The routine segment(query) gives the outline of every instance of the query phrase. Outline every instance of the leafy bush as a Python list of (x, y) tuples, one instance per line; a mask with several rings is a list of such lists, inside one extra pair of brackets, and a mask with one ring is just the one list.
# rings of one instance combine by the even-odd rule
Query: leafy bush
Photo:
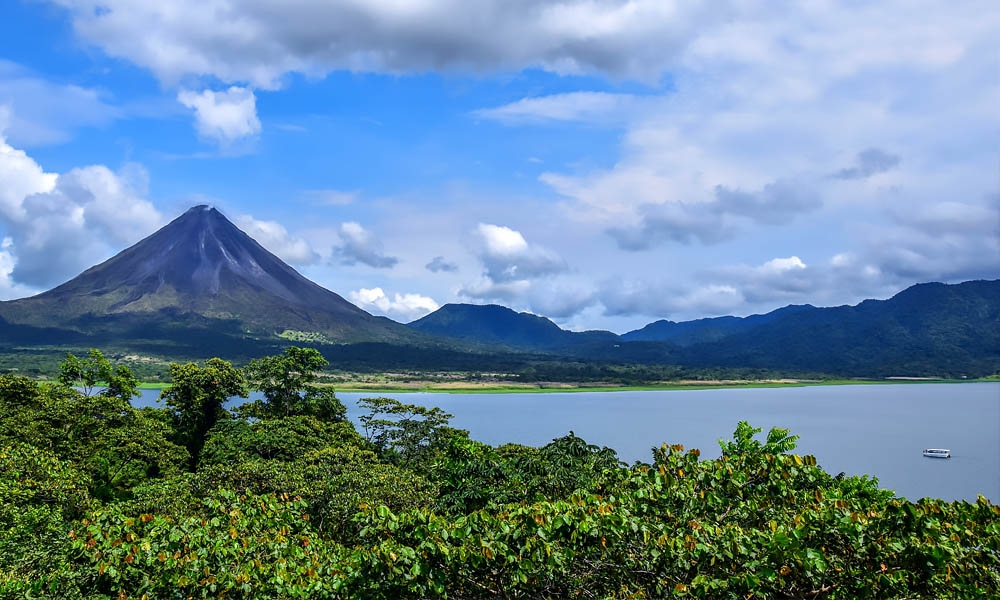
[(776, 427), (761, 441), (761, 431), (741, 421), (718, 459), (702, 460), (699, 451), (666, 444), (653, 450), (651, 462), (625, 466), (611, 449), (591, 445), (571, 433), (540, 448), (510, 445), (493, 448), (449, 427), (446, 413), (389, 399), (370, 399), (366, 440), (347, 422), (325, 420), (314, 414), (269, 415), (263, 420), (222, 417), (210, 431), (193, 473), (185, 450), (169, 441), (190, 428), (162, 411), (136, 411), (114, 396), (86, 396), (64, 386), (45, 386), (16, 376), (0, 375), (0, 598), (483, 598), (970, 598), (1000, 596), (1000, 508), (981, 497), (976, 503), (901, 500), (869, 477), (830, 476), (809, 456), (794, 455), (796, 436)]

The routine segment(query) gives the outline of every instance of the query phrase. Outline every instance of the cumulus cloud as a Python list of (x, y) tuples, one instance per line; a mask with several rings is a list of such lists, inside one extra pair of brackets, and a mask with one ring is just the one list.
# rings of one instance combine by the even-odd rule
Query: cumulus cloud
[(458, 272), (458, 265), (452, 262), (448, 261), (442, 256), (436, 256), (429, 262), (425, 266), (426, 269), (432, 272)]
[(261, 126), (256, 109), (256, 98), (252, 90), (244, 87), (233, 86), (223, 91), (204, 90), (200, 93), (188, 90), (181, 90), (176, 97), (180, 103), (194, 111), (196, 127), (200, 136), (226, 146), (238, 140), (253, 136), (260, 132)]
[(713, 284), (693, 287), (646, 279), (640, 280), (630, 280), (618, 278), (604, 283), (597, 294), (607, 316), (624, 316), (639, 315), (657, 318), (683, 319), (690, 315), (713, 316), (730, 314), (744, 304), (745, 300), (741, 292), (732, 286)]
[(6, 130), (6, 137), (13, 145), (32, 146), (65, 142), (69, 139), (76, 128), (105, 126), (124, 114), (121, 109), (109, 103), (98, 90), (67, 84), (54, 83), (13, 62), (0, 59), (0, 106), (6, 106), (6, 126), (0, 128)]
[(162, 225), (162, 216), (146, 198), (149, 176), (141, 166), (130, 164), (115, 172), (100, 164), (74, 169), (62, 174), (48, 173), (26, 153), (9, 145), (0, 130), (0, 189), (0, 221), (8, 233), (3, 242), (3, 265), (6, 293), (18, 293), (26, 288), (44, 288), (63, 281), (109, 256), (115, 250), (135, 242)]
[(898, 281), (888, 282), (879, 268), (850, 252), (837, 253), (824, 263), (812, 266), (796, 255), (774, 258), (757, 265), (740, 264), (706, 269), (697, 273), (693, 284), (657, 279), (629, 280), (620, 278), (607, 282), (601, 287), (598, 296), (606, 315), (617, 316), (640, 315), (677, 320), (734, 314), (764, 313), (788, 304), (807, 303), (821, 305), (839, 304), (867, 297), (886, 297), (902, 289)]
[(602, 92), (581, 91), (546, 96), (525, 98), (499, 107), (480, 109), (473, 111), (473, 115), (479, 118), (499, 121), (506, 124), (518, 124), (539, 123), (549, 121), (578, 121), (590, 123), (618, 123), (628, 118), (634, 118), (635, 113), (644, 109), (652, 100), (629, 94), (621, 94)]
[(593, 305), (597, 299), (597, 291), (589, 281), (581, 281), (577, 279), (556, 278), (542, 281), (533, 282), (532, 287), (526, 298), (529, 306), (533, 312), (554, 319), (564, 320), (579, 314), (587, 308)]
[(401, 322), (409, 322), (420, 318), (440, 308), (439, 304), (432, 298), (415, 293), (395, 293), (391, 299), (379, 286), (374, 288), (363, 288), (349, 293), (349, 297), (354, 304), (370, 312), (384, 315)]
[(10, 112), (0, 105), (0, 179), (3, 183), (0, 187), (0, 213), (7, 222), (21, 222), (27, 217), (23, 204), (24, 198), (32, 194), (50, 191), (55, 187), (57, 175), (53, 173), (47, 173), (29, 156), (22, 150), (13, 147), (6, 142), (3, 128)]
[(744, 265), (725, 267), (713, 270), (711, 276), (740, 291), (741, 296), (750, 304), (791, 302), (800, 300), (822, 285), (817, 279), (816, 269), (812, 269), (796, 255), (789, 257), (771, 259), (758, 266), (750, 266)]
[[(565, 199), (564, 206), (573, 220), (601, 224), (622, 249), (643, 250), (667, 243), (737, 244), (757, 240), (793, 239), (804, 220), (830, 222), (829, 237), (843, 231), (843, 241), (863, 252), (866, 223), (886, 220), (885, 209), (899, 206), (903, 212), (919, 214), (945, 197), (962, 204), (996, 186), (995, 177), (988, 181), (974, 172), (995, 172), (995, 146), (988, 132), (1000, 125), (995, 108), (1000, 88), (976, 83), (992, 79), (987, 49), (998, 22), (942, 10), (934, 13), (935, 28), (926, 28), (927, 16), (910, 13), (901, 2), (878, 3), (855, 11), (836, 4), (783, 7), (749, 1), (740, 16), (721, 26), (706, 27), (677, 57), (670, 91), (627, 122), (618, 160), (610, 167), (549, 169), (539, 180)], [(961, 263), (968, 247), (990, 248), (989, 234), (973, 228), (977, 241), (935, 247), (945, 263), (949, 255)], [(845, 149), (863, 149), (840, 166)], [(980, 254), (979, 265), (993, 264), (989, 254)], [(890, 148), (907, 148), (905, 162)], [(853, 203), (853, 215), (838, 211)]]
[(565, 319), (579, 314), (587, 308), (594, 305), (597, 299), (597, 292), (590, 283), (564, 278), (550, 278), (542, 280), (524, 280), (497, 282), (484, 278), (479, 281), (462, 287), (458, 292), (460, 297), (478, 302), (501, 303), (553, 319)]
[(839, 170), (833, 174), (834, 178), (851, 180), (856, 179), (865, 179), (874, 175), (888, 171), (896, 167), (901, 159), (896, 155), (889, 154), (876, 148), (870, 148), (859, 153), (853, 166)]
[(357, 222), (345, 222), (341, 226), (339, 233), (341, 240), (341, 245), (334, 248), (334, 254), (339, 257), (340, 263), (346, 265), (364, 264), (376, 268), (391, 268), (398, 263), (398, 258), (386, 255), (381, 242), (370, 232), (365, 229)]
[(954, 281), (983, 278), (994, 279), (1000, 271), (1000, 203), (988, 201), (982, 204), (947, 201), (915, 207), (908, 211), (900, 210), (889, 223), (871, 223), (864, 226), (865, 242), (860, 246), (865, 260), (878, 269), (883, 277), (898, 281)]
[(457, 295), (477, 301), (504, 303), (554, 318), (564, 318), (575, 314), (593, 304), (595, 295), (590, 283), (568, 274), (568, 265), (558, 254), (544, 247), (528, 242), (520, 232), (509, 227), (480, 223), (475, 231), (476, 253), (484, 268), (481, 279), (462, 286)]
[(15, 281), (11, 277), (16, 261), (16, 257), (12, 254), (13, 240), (9, 237), (5, 237), (0, 243), (0, 300), (6, 300), (19, 298), (35, 294), (41, 290), (22, 285)]
[(807, 184), (785, 180), (780, 180), (764, 186), (761, 190), (752, 192), (716, 185), (711, 200), (703, 202), (671, 202), (643, 205), (637, 209), (638, 225), (611, 227), (607, 231), (617, 242), (620, 248), (627, 250), (645, 250), (663, 242), (715, 244), (735, 237), (742, 226), (750, 224), (779, 225), (792, 221), (797, 215), (817, 210), (822, 204), (817, 195)]
[(314, 264), (321, 258), (304, 239), (289, 234), (287, 230), (277, 222), (257, 220), (247, 214), (236, 218), (236, 225), (265, 248), (289, 264), (300, 266)]
[(532, 286), (532, 282), (528, 280), (521, 280), (497, 282), (484, 277), (478, 281), (463, 285), (458, 291), (458, 296), (476, 300), (507, 303), (521, 304)]
[(480, 223), (476, 231), (480, 245), (479, 257), (485, 268), (485, 275), (489, 280), (499, 283), (530, 279), (566, 271), (566, 265), (562, 258), (553, 252), (543, 247), (529, 244), (520, 232), (504, 226)]
[(131, 244), (151, 233), (163, 223), (162, 216), (146, 198), (147, 174), (140, 166), (130, 166), (114, 172), (104, 166), (96, 165), (71, 170), (57, 177), (53, 190), (27, 196), (22, 203), (24, 215), (21, 220), (9, 222), (9, 228), (17, 261), (11, 275), (15, 280), (37, 287), (49, 286), (69, 278), (110, 255), (114, 250)]
[(470, 71), (513, 70), (536, 67), (559, 73), (594, 73), (656, 81), (688, 41), (708, 24), (722, 22), (732, 15), (727, 3), (667, 2), (660, 0), (614, 0), (596, 3), (589, 0), (548, 0), (513, 2), (506, 0), (431, 0), (423, 2), (326, 2), (321, 0), (237, 2), (225, 0), (176, 0), (168, 4), (115, 0), (53, 0), (69, 9), (76, 34), (107, 52), (151, 70), (168, 85), (189, 76), (212, 76), (227, 82), (248, 82), (256, 87), (275, 88), (287, 72), (321, 75), (337, 69), (393, 73), (444, 70)]

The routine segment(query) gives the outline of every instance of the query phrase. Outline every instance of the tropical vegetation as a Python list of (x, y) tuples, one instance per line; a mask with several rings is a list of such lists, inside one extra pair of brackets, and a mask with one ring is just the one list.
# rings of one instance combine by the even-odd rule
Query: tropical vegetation
[[(509, 444), (492, 447), (449, 425), (451, 416), (439, 409), (410, 405), (386, 397), (362, 400), (363, 415), (355, 427), (333, 392), (314, 383), (326, 362), (315, 349), (291, 348), (238, 369), (222, 359), (171, 365), (172, 383), (162, 391), (162, 408), (132, 408), (135, 378), (98, 352), (65, 358), (59, 381), (43, 384), (16, 374), (0, 374), (0, 597), (9, 598), (604, 598), (974, 598), (1000, 594), (1000, 508), (983, 498), (974, 503), (900, 499), (867, 476), (829, 475), (813, 457), (795, 454), (797, 436), (777, 427), (766, 434), (740, 421), (731, 440), (720, 441), (721, 456), (706, 460), (698, 450), (665, 444), (652, 450), (649, 462), (625, 465), (612, 449), (592, 445), (571, 433), (539, 448)], [(262, 391), (262, 400), (233, 408), (227, 398)]]

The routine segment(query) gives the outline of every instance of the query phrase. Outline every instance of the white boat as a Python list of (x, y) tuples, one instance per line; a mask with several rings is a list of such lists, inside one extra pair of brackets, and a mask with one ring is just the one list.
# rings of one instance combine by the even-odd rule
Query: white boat
[(923, 457), (940, 458), (951, 458), (951, 453), (949, 449), (935, 449), (923, 449)]

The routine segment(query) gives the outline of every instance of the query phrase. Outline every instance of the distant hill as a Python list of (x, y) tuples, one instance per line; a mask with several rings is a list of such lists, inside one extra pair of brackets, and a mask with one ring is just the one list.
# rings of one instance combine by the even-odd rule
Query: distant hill
[(607, 332), (577, 333), (563, 330), (548, 319), (502, 307), (451, 304), (409, 325), (419, 331), (451, 339), (490, 343), (517, 350), (554, 352), (580, 360), (679, 365), (702, 368), (724, 367), (855, 376), (929, 375), (938, 376), (983, 376), (1000, 371), (1000, 280), (953, 284), (930, 283), (915, 285), (886, 300), (867, 300), (855, 306), (820, 308), (809, 305), (790, 305), (763, 315), (711, 318), (684, 322), (658, 321), (620, 336)]
[(68, 349), (96, 347), (149, 356), (183, 358), (222, 356), (235, 360), (276, 352), (292, 343), (318, 346), (333, 362), (353, 368), (391, 369), (395, 368), (517, 371), (537, 362), (574, 364), (574, 369), (604, 365), (651, 365), (700, 369), (728, 368), (787, 373), (822, 373), (847, 376), (981, 376), (1000, 372), (1000, 281), (973, 281), (951, 285), (932, 283), (915, 285), (887, 300), (840, 307), (788, 306), (763, 315), (712, 318), (685, 322), (658, 321), (620, 336), (606, 331), (571, 332), (560, 328), (547, 318), (495, 305), (449, 304), (407, 326), (366, 312), (335, 293), (308, 280), (245, 234), (214, 208), (198, 205), (135, 245), (56, 288), (29, 298), (0, 303), (0, 354), (23, 362), (27, 356), (46, 354), (49, 360)]
[(918, 374), (948, 376), (982, 376), (1000, 371), (1000, 280), (972, 281), (951, 285), (936, 283), (916, 284), (887, 300), (867, 300), (855, 306), (792, 310), (752, 327), (733, 332), (716, 341), (691, 344), (684, 349), (684, 363), (692, 365), (736, 366), (818, 371), (837, 374), (884, 376)]
[(236, 227), (216, 209), (197, 205), (144, 240), (54, 289), (29, 298), (0, 303), (0, 335), (25, 343), (75, 343), (90, 338), (95, 346), (100, 340), (174, 342), (187, 345), (235, 340), (277, 340), (279, 335), (331, 342), (378, 342), (413, 343), (421, 337), (410, 329), (386, 318), (371, 315), (332, 292), (309, 281)]
[(547, 318), (524, 312), (520, 313), (499, 305), (448, 304), (430, 314), (410, 323), (409, 327), (426, 334), (481, 344), (489, 344), (515, 349), (533, 351), (566, 351), (571, 353), (579, 347), (605, 343), (616, 343), (619, 336), (611, 332), (599, 331), (575, 332), (564, 330)]
[(675, 322), (667, 320), (658, 320), (641, 328), (622, 335), (621, 339), (625, 341), (657, 341), (670, 342), (679, 346), (687, 346), (698, 343), (717, 341), (738, 333), (749, 331), (757, 327), (773, 323), (793, 313), (818, 309), (810, 305), (789, 305), (766, 314), (743, 317), (726, 316), (681, 322)]

